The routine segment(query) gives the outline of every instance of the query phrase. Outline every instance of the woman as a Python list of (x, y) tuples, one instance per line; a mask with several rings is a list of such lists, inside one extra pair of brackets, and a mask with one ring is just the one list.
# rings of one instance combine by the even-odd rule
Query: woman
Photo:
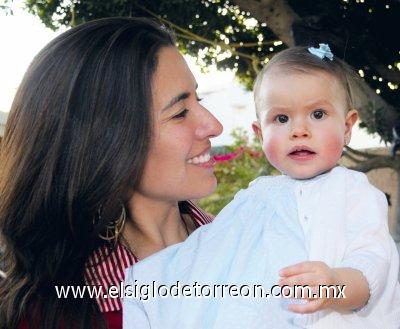
[(222, 126), (199, 102), (196, 92), (196, 82), (168, 31), (148, 19), (112, 18), (83, 24), (62, 34), (47, 45), (36, 57), (27, 72), (15, 97), (7, 124), (1, 152), (0, 207), (0, 224), (1, 240), (5, 250), (4, 257), (6, 277), (0, 284), (0, 328), (94, 328), (122, 328), (120, 299), (90, 298), (87, 289), (83, 298), (59, 298), (55, 287), (102, 285), (103, 291), (123, 281), (125, 268), (161, 249), (184, 240), (194, 229), (212, 220), (188, 201), (211, 194), (217, 185), (210, 156), (210, 138), (221, 134)]

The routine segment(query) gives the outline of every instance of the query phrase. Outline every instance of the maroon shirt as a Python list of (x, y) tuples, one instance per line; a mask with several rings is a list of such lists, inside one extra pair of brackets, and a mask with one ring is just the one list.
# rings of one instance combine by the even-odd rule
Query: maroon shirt
[[(105, 250), (100, 249), (93, 253), (88, 262), (85, 272), (85, 278), (87, 285), (96, 286), (102, 286), (104, 291), (111, 286), (115, 286), (119, 287), (120, 283), (124, 281), (125, 277), (124, 270), (138, 262), (138, 260), (128, 249), (120, 243), (109, 257), (105, 257)], [(122, 301), (118, 298), (99, 298), (97, 301), (100, 309), (103, 313), (106, 319), (109, 329), (122, 329)], [(212, 221), (213, 217), (207, 214), (200, 209), (191, 201), (186, 201), (184, 205), (185, 211), (194, 222), (196, 228)], [(99, 262), (102, 258), (105, 260)]]
[[(124, 270), (138, 262), (138, 260), (133, 253), (122, 244), (118, 244), (111, 254), (107, 255), (107, 247), (104, 246), (95, 251), (88, 260), (85, 270), (85, 276), (86, 286), (102, 287), (102, 294), (107, 292), (109, 287), (114, 286), (119, 287), (125, 278)], [(122, 301), (118, 298), (97, 298), (96, 300), (100, 309), (103, 314), (109, 329), (122, 329)], [(181, 203), (184, 209), (184, 213), (188, 214), (195, 224), (196, 228), (209, 223), (213, 220), (212, 216), (204, 212), (191, 201), (186, 201)], [(28, 329), (27, 322), (23, 320), (17, 329)]]

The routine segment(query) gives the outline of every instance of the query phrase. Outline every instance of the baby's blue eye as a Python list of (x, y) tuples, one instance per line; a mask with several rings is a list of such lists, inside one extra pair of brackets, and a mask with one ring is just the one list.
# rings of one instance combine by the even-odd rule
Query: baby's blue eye
[(316, 110), (311, 113), (311, 117), (314, 119), (320, 120), (321, 119), (325, 116), (326, 116), (326, 112), (323, 110), (319, 109), (317, 110)]
[(274, 120), (275, 121), (276, 121), (283, 124), (283, 123), (287, 123), (289, 119), (290, 118), (286, 115), (285, 115), (279, 114), (281, 115), (277, 115)]

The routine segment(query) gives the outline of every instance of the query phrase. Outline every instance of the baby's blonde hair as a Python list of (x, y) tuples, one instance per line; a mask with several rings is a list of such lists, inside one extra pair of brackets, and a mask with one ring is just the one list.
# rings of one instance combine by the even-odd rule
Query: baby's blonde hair
[(352, 109), (357, 108), (358, 102), (358, 93), (359, 78), (351, 67), (343, 61), (334, 56), (332, 61), (326, 58), (322, 59), (308, 51), (308, 47), (302, 47), (298, 46), (289, 48), (278, 53), (267, 63), (258, 75), (254, 84), (254, 98), (257, 117), (261, 108), (260, 90), (264, 77), (273, 70), (275, 72), (298, 73), (310, 73), (313, 71), (320, 71), (325, 72), (335, 77), (345, 92), (347, 109)]

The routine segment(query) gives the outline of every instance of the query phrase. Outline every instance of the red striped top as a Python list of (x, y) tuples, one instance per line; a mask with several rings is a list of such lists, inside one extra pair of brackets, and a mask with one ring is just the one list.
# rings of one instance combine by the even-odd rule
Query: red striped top
[[(126, 247), (119, 243), (112, 252), (107, 255), (108, 251), (106, 246), (104, 246), (95, 251), (89, 259), (86, 265), (85, 274), (85, 280), (87, 285), (92, 286), (102, 286), (103, 293), (107, 292), (109, 287), (113, 286), (120, 287), (120, 283), (124, 281), (124, 270), (130, 266), (134, 265), (138, 260)], [(180, 208), (182, 213), (188, 214), (195, 224), (196, 228), (202, 225), (210, 223), (213, 219), (213, 217), (207, 214), (200, 209), (191, 201), (180, 202)], [(122, 301), (118, 298), (98, 298), (97, 301), (101, 311), (104, 313), (110, 312), (121, 311), (122, 309)], [(121, 316), (119, 312), (118, 312), (113, 315)], [(105, 313), (107, 319), (110, 318)]]

